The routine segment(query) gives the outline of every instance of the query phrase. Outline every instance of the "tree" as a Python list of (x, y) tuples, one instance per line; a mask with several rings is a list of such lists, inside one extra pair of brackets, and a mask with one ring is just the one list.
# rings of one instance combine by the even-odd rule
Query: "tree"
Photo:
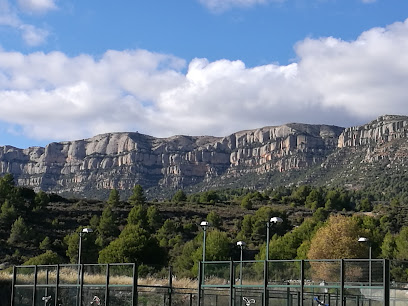
[(266, 222), (272, 217), (279, 217), (283, 219), (283, 223), (277, 224), (274, 225), (272, 231), (277, 234), (280, 235), (284, 234), (288, 228), (288, 223), (284, 213), (280, 211), (275, 210), (267, 206), (265, 206), (258, 209), (252, 217), (252, 233), (251, 238), (254, 242), (263, 243), (266, 239)]
[(388, 231), (384, 238), (381, 247), (381, 256), (382, 258), (391, 259), (395, 258), (396, 246), (395, 239), (393, 235), (389, 232)]
[(215, 211), (211, 211), (207, 216), (206, 220), (210, 223), (212, 227), (218, 228), (222, 225), (222, 221), (220, 216)]
[(39, 247), (42, 250), (50, 250), (51, 248), (51, 241), (49, 237), (47, 235), (40, 244)]
[(52, 251), (48, 250), (46, 252), (40, 255), (31, 258), (25, 262), (24, 261), (24, 265), (49, 265), (62, 264), (63, 260), (59, 255)]
[(323, 206), (323, 199), (321, 193), (316, 189), (312, 189), (306, 198), (305, 202), (305, 206), (312, 209), (313, 210), (315, 210)]
[(149, 206), (146, 213), (147, 223), (149, 228), (151, 232), (154, 232), (159, 228), (162, 221), (161, 217), (156, 207), (154, 206)]
[(115, 207), (119, 206), (120, 200), (120, 198), (119, 193), (117, 189), (112, 189), (110, 192), (109, 197), (107, 202), (109, 206), (114, 207)]
[(309, 194), (311, 190), (311, 187), (307, 185), (303, 185), (294, 190), (291, 196), (291, 198), (299, 204), (304, 204), (306, 200), (306, 198)]
[[(96, 237), (95, 233), (88, 233), (86, 234), (82, 234), (82, 242), (81, 259), (81, 263), (93, 263), (97, 261), (98, 255), (98, 251), (96, 243), (95, 244)], [(75, 232), (71, 234), (64, 237), (64, 242), (67, 247), (66, 255), (69, 257), (71, 263), (77, 264), (78, 260), (78, 252), (80, 236), (79, 237), (80, 233), (84, 227), (78, 227)]]
[(13, 190), (15, 185), (13, 176), (9, 173), (7, 173), (2, 177), (0, 179), (0, 202), (2, 202), (6, 199), (9, 198)]
[(14, 205), (10, 204), (9, 200), (5, 200), (5, 201), (1, 207), (0, 219), (7, 225), (8, 225), (12, 224), (15, 220), (17, 216), (17, 213), (15, 208)]
[(172, 202), (178, 203), (181, 202), (185, 202), (187, 199), (187, 197), (183, 190), (178, 190), (175, 194), (172, 199)]
[[(331, 259), (354, 258), (367, 258), (367, 245), (363, 246), (358, 241), (359, 236), (364, 232), (359, 226), (356, 219), (339, 215), (337, 216), (331, 216), (323, 227), (316, 231), (316, 232), (310, 243), (310, 248), (307, 254), (309, 259)], [(338, 279), (338, 265), (331, 262), (323, 262), (318, 261), (310, 263), (312, 269), (311, 273), (327, 281), (333, 281), (334, 279)], [(351, 267), (346, 272), (347, 275), (362, 276), (361, 267)]]
[(138, 225), (145, 229), (147, 228), (148, 221), (147, 220), (147, 213), (146, 208), (142, 205), (135, 205), (130, 211), (128, 215), (127, 222), (129, 224)]
[[(308, 218), (299, 226), (288, 232), (283, 236), (274, 235), (270, 241), (269, 250), (269, 259), (289, 260), (293, 259), (297, 257), (299, 248), (305, 241), (309, 241), (319, 226), (319, 222), (312, 218)], [(265, 260), (266, 244), (264, 244), (261, 248), (259, 253), (256, 257), (256, 259), (261, 260)]]
[[(221, 260), (228, 260), (230, 256), (230, 241), (226, 233), (218, 230), (212, 230), (208, 232), (208, 238), (206, 241), (206, 260), (212, 261)], [(202, 254), (202, 247), (200, 252), (198, 250), (199, 254)]]
[(247, 240), (250, 239), (251, 236), (253, 231), (252, 226), (253, 225), (252, 216), (250, 215), (245, 215), (242, 221), (241, 226), (241, 230), (239, 234), (241, 239)]
[(158, 230), (156, 236), (159, 241), (160, 246), (163, 247), (171, 247), (172, 245), (171, 240), (174, 239), (177, 233), (177, 227), (174, 221), (170, 219), (167, 219), (164, 223), (162, 227)]
[(166, 258), (164, 250), (159, 247), (158, 241), (143, 228), (136, 224), (127, 224), (117, 239), (113, 241), (105, 248), (100, 252), (98, 262), (101, 263), (117, 263), (136, 262), (146, 264), (164, 264)]
[(395, 239), (395, 244), (396, 248), (395, 253), (395, 258), (401, 260), (407, 260), (408, 258), (408, 226), (404, 226), (401, 230)]
[(241, 207), (245, 209), (249, 209), (248, 210), (252, 209), (253, 205), (251, 194), (248, 194), (244, 197), (243, 198), (241, 202)]
[(49, 198), (48, 194), (43, 191), (39, 191), (35, 196), (34, 202), (35, 204), (35, 209), (42, 209), (46, 207), (49, 203), (50, 202), (50, 198)]
[(219, 199), (219, 197), (216, 191), (212, 190), (210, 190), (205, 192), (204, 192), (200, 194), (200, 203), (216, 203)]
[(99, 225), (97, 227), (98, 237), (96, 240), (96, 244), (103, 248), (104, 247), (108, 245), (119, 233), (118, 227), (115, 223), (116, 218), (111, 209), (110, 206), (108, 206), (103, 210), (102, 215), (99, 221)]
[(25, 223), (25, 222), (21, 216), (12, 224), (10, 235), (7, 241), (10, 244), (23, 243), (29, 240), (30, 232), (30, 230)]
[(358, 209), (361, 211), (372, 211), (372, 204), (370, 200), (371, 199), (365, 198), (363, 198), (360, 202), (358, 206)]
[(144, 191), (141, 185), (140, 186), (139, 184), (134, 186), (132, 195), (129, 198), (128, 202), (134, 206), (139, 205), (144, 205), (146, 202), (146, 198), (144, 194)]
[(363, 232), (355, 219), (348, 217), (338, 215), (336, 216), (331, 216), (323, 227), (320, 228), (315, 234), (311, 241), (310, 249), (308, 253), (308, 259), (330, 259), (353, 258), (366, 258), (367, 251), (359, 244), (358, 239)]

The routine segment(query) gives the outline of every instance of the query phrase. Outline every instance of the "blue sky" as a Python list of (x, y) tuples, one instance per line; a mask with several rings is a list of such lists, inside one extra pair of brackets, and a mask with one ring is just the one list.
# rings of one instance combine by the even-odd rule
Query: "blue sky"
[(81, 139), (108, 132), (135, 131), (163, 138), (177, 134), (225, 136), (239, 130), (296, 122), (348, 126), (366, 123), (383, 114), (408, 114), (406, 91), (408, 84), (408, 0), (162, 0), (140, 1), (74, 0), (0, 0), (0, 145), (11, 145), (22, 148), (58, 141)]

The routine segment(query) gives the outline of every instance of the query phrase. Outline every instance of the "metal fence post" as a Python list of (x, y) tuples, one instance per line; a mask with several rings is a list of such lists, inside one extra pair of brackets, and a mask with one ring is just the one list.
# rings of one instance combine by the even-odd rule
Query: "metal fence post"
[(56, 284), (55, 297), (55, 301), (54, 306), (58, 306), (59, 302), (58, 304), (59, 287), (59, 280), (60, 266), (61, 265), (57, 264), (56, 269)]
[(17, 267), (13, 266), (13, 272), (12, 283), (11, 300), (11, 306), (14, 306), (14, 297), (15, 293), (16, 277), (16, 268)]
[(198, 294), (197, 305), (200, 306), (201, 304), (201, 300), (202, 290), (201, 286), (202, 288), (202, 263), (203, 262), (199, 261), (198, 266)]
[(32, 305), (35, 306), (36, 296), (37, 279), (37, 265), (35, 265), (34, 268), (34, 279), (33, 294), (32, 299), (33, 297)]
[(268, 306), (269, 301), (268, 282), (268, 262), (266, 259), (264, 262), (264, 287), (263, 302), (263, 306)]
[(80, 264), (79, 266), (80, 272), (80, 276), (79, 293), (79, 301), (78, 305), (81, 306), (82, 304), (82, 295), (83, 289), (84, 273), (84, 264)]
[(138, 304), (138, 265), (139, 264), (135, 263), (133, 265), (133, 280), (132, 297), (132, 304), (133, 306), (137, 306)]
[(345, 304), (344, 301), (344, 259), (341, 259), (340, 264), (340, 305), (343, 306)]
[(301, 260), (300, 279), (301, 277), (300, 282), (300, 301), (299, 305), (303, 306), (304, 305), (303, 300), (304, 302), (304, 260)]
[(172, 266), (169, 266), (169, 287), (168, 291), (169, 297), (169, 306), (173, 305), (172, 304), (172, 290), (173, 292), (172, 283), (172, 279), (173, 275)]
[(384, 306), (389, 306), (390, 304), (390, 263), (388, 259), (384, 259), (383, 266), (383, 274), (384, 286)]
[(110, 265), (108, 264), (106, 264), (106, 273), (105, 290), (105, 306), (108, 306), (109, 294), (109, 286), (110, 270)]
[(230, 261), (230, 286), (229, 291), (230, 299), (229, 304), (230, 306), (234, 306), (234, 286), (235, 282), (234, 273), (234, 262), (232, 261)]

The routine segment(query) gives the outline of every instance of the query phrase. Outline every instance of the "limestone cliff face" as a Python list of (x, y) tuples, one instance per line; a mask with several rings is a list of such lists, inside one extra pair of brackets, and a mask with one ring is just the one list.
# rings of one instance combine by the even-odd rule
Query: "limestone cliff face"
[(275, 170), (282, 172), (292, 169), (300, 169), (320, 163), (336, 148), (343, 128), (323, 125), (288, 124), (286, 125), (238, 132), (226, 137), (217, 137), (203, 136), (199, 137), (183, 136), (176, 136), (168, 138), (157, 138), (137, 133), (115, 133), (99, 135), (89, 139), (52, 143), (43, 148), (35, 147), (20, 149), (8, 146), (0, 146), (0, 174), (8, 172), (13, 174), (18, 184), (48, 191), (59, 192), (81, 192), (91, 189), (131, 189), (136, 183), (146, 187), (161, 186), (165, 187), (180, 188), (203, 182), (209, 182), (215, 177), (232, 177), (249, 173), (263, 173)]
[(386, 159), (391, 162), (399, 160), (402, 161), (408, 157), (408, 117), (404, 116), (386, 115), (377, 118), (377, 119), (365, 125), (361, 126), (346, 128), (340, 136), (338, 143), (338, 148), (360, 148), (366, 150), (364, 161), (369, 162), (373, 162)]

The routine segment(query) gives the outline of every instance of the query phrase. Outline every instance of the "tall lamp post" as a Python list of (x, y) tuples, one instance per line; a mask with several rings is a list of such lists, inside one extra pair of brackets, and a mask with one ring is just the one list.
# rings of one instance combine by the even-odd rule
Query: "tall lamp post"
[(82, 245), (82, 236), (85, 234), (91, 233), (94, 231), (90, 228), (84, 228), (79, 234), (79, 242), (78, 259), (78, 263), (80, 266), (81, 262)]
[(77, 305), (80, 305), (82, 300), (82, 290), (81, 277), (81, 273), (83, 273), (81, 265), (81, 261), (82, 245), (82, 239), (83, 235), (88, 234), (93, 232), (94, 231), (90, 228), (83, 228), (79, 234), (79, 239), (78, 258), (78, 284), (80, 284), (79, 289), (77, 295)]
[(371, 268), (372, 262), (371, 264), (372, 256), (372, 249), (371, 242), (368, 238), (364, 237), (359, 237), (358, 242), (363, 243), (367, 243), (369, 247), (369, 286), (371, 286), (371, 280), (372, 266)]
[(203, 281), (205, 277), (204, 271), (204, 268), (205, 264), (204, 264), (206, 257), (205, 258), (206, 248), (206, 232), (209, 225), (209, 222), (207, 221), (202, 221), (200, 224), (203, 230), (203, 247), (202, 258), (203, 264), (202, 269)]
[(369, 280), (370, 294), (369, 305), (371, 305), (371, 291), (372, 273), (372, 262), (371, 264), (372, 256), (372, 249), (371, 242), (368, 238), (364, 237), (359, 237), (358, 242), (363, 243), (367, 243), (369, 247)]
[(271, 228), (272, 224), (281, 223), (284, 221), (279, 217), (273, 217), (268, 220), (267, 223), (267, 233), (266, 250), (266, 260), (269, 260), (269, 250), (270, 232), (270, 226)]
[(243, 247), (247, 244), (243, 241), (239, 241), (235, 244), (240, 247), (240, 286), (241, 286), (240, 290), (241, 294), (240, 305), (242, 305), (242, 282), (243, 258)]
[(247, 244), (243, 241), (238, 241), (236, 245), (240, 247), (240, 284), (242, 287), (242, 270), (243, 262), (242, 264), (243, 258), (243, 247)]

